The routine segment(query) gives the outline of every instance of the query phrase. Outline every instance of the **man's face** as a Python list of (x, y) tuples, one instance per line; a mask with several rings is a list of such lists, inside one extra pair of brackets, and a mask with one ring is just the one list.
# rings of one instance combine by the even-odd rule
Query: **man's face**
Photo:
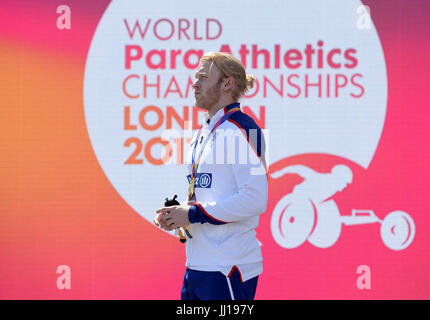
[(193, 86), (195, 98), (195, 104), (196, 106), (206, 110), (210, 110), (211, 108), (216, 106), (220, 99), (221, 89), (220, 90), (221, 84), (219, 81), (221, 74), (219, 70), (216, 65), (209, 61), (207, 61), (201, 64), (200, 64), (195, 75), (196, 79), (193, 83)]

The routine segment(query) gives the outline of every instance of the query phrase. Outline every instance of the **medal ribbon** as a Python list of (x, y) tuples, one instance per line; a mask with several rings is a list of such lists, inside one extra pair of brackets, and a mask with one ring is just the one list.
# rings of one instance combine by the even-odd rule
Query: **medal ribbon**
[(192, 161), (191, 174), (190, 181), (192, 181), (192, 179), (196, 177), (199, 164), (200, 160), (206, 144), (211, 136), (215, 129), (225, 121), (234, 113), (238, 111), (240, 111), (240, 107), (234, 107), (224, 114), (224, 115), (215, 125), (212, 129), (210, 133), (206, 138), (201, 148), (198, 156), (197, 161), (195, 161), (195, 157), (196, 149), (198, 142), (203, 126), (201, 127), (200, 127), (194, 147), (192, 155)]

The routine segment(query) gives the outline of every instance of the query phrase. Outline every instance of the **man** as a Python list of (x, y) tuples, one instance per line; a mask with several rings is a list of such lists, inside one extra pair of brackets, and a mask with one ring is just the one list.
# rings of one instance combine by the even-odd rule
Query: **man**
[[(262, 131), (251, 117), (241, 112), (238, 100), (248, 89), (253, 87), (255, 77), (246, 73), (240, 61), (228, 54), (213, 51), (201, 57), (193, 86), (196, 106), (207, 110), (206, 121), (193, 140), (187, 162), (191, 164), (188, 179), (190, 183), (188, 197), (188, 201), (178, 206), (159, 208), (153, 223), (167, 231), (186, 226), (192, 237), (186, 240), (186, 268), (181, 295), (182, 299), (250, 300), (254, 298), (258, 277), (262, 272), (262, 254), (255, 230), (259, 222), (259, 217), (266, 209), (268, 194), (268, 184), (265, 160), (265, 145)], [(246, 157), (244, 162), (242, 157), (246, 152)], [(232, 140), (239, 143), (239, 148)], [(248, 148), (242, 149), (245, 144)]]

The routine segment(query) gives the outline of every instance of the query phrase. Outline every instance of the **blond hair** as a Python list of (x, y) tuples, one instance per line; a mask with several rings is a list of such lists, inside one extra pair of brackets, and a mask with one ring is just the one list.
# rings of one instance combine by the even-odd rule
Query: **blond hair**
[(204, 55), (200, 60), (200, 64), (209, 61), (216, 65), (222, 74), (220, 81), (224, 78), (230, 76), (234, 78), (234, 86), (232, 92), (232, 97), (235, 101), (241, 96), (248, 92), (254, 85), (256, 79), (254, 75), (250, 74), (246, 74), (245, 69), (243, 65), (238, 59), (231, 55), (226, 53), (220, 52), (209, 52)]

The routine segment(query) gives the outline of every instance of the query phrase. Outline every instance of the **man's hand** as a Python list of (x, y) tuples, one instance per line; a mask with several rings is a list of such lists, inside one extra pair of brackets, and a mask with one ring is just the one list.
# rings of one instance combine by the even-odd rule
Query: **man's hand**
[(164, 207), (156, 210), (157, 215), (154, 219), (154, 223), (165, 230), (170, 231), (176, 228), (181, 227), (187, 226), (191, 223), (188, 218), (188, 213), (190, 206), (188, 205), (175, 205), (177, 206)]
[(153, 218), (153, 223), (158, 227), (165, 229), (166, 227), (166, 226), (163, 220), (162, 221), (162, 216), (166, 214), (166, 212), (161, 212), (159, 215), (158, 213), (154, 219)]

